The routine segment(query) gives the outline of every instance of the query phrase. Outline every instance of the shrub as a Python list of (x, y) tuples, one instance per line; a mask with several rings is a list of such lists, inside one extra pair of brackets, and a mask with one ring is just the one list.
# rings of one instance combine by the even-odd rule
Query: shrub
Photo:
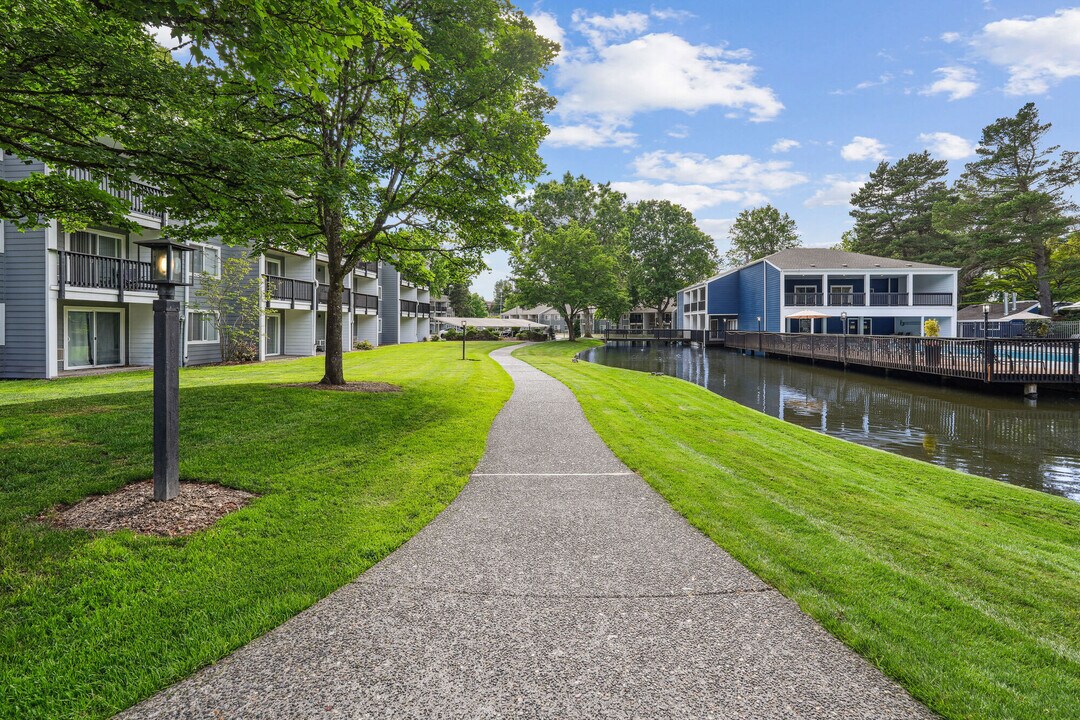
[(362, 340), (360, 341), (354, 342), (353, 347), (354, 350), (365, 351), (374, 349), (374, 347), (370, 341), (366, 340)]
[(927, 319), (924, 323), (923, 333), (925, 337), (938, 337), (940, 334), (940, 327), (938, 322), (934, 319)]
[(242, 363), (254, 362), (258, 360), (258, 348), (256, 344), (252, 343), (236, 343), (232, 348), (232, 361)]
[(1044, 338), (1049, 335), (1051, 328), (1051, 322), (1048, 320), (1029, 320), (1024, 322), (1024, 334), (1031, 337)]

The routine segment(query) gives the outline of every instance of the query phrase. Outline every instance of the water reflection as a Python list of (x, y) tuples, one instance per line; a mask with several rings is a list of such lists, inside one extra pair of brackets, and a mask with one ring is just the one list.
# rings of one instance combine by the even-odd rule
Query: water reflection
[(716, 348), (662, 347), (597, 347), (586, 357), (593, 362), (630, 369), (668, 374), (693, 382), (748, 407), (813, 430), (940, 465), (1080, 500), (1080, 399), (1044, 393), (1035, 404), (1019, 395), (1000, 395), (903, 379), (899, 379), (781, 360), (750, 357)]

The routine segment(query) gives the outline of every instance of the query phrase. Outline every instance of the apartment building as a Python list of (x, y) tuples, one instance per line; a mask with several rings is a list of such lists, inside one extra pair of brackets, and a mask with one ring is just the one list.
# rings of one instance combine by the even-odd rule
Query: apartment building
[[(129, 366), (150, 366), (153, 361), (153, 301), (158, 293), (150, 278), (149, 250), (137, 246), (138, 241), (157, 238), (169, 222), (166, 214), (150, 210), (143, 200), (158, 191), (149, 185), (137, 184), (130, 190), (112, 189), (106, 179), (101, 186), (130, 201), (132, 208), (128, 218), (138, 225), (137, 232), (107, 227), (91, 227), (79, 232), (66, 232), (54, 221), (39, 229), (19, 232), (11, 223), (0, 222), (0, 378), (51, 378), (63, 374)], [(259, 360), (279, 356), (310, 356), (325, 350), (327, 307), (332, 300), (342, 303), (342, 350), (352, 350), (354, 343), (365, 339), (373, 345), (416, 341), (429, 335), (430, 291), (407, 281), (388, 263), (361, 263), (349, 274), (341, 298), (328, 298), (326, 256), (275, 250), (253, 256), (250, 249), (213, 242), (194, 244), (195, 251), (188, 254), (186, 272), (195, 285), (177, 289), (182, 308), (181, 359), (187, 366), (221, 361), (217, 333), (201, 309), (196, 293), (199, 273), (220, 273), (223, 261), (238, 256), (253, 260), (252, 273), (260, 277), (266, 302), (260, 322)], [(47, 172), (46, 166), (4, 154), (0, 155), (0, 179), (16, 180), (35, 172)], [(392, 303), (383, 300), (383, 295), (393, 295)]]

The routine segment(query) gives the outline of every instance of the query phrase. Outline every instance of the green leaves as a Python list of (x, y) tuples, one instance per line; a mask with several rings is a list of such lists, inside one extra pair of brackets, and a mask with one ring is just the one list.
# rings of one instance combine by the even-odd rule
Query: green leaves
[(786, 213), (781, 214), (779, 210), (769, 204), (758, 208), (747, 209), (740, 212), (730, 230), (731, 248), (727, 255), (726, 261), (729, 265), (736, 266), (742, 265), (782, 250), (801, 245), (794, 220)]
[(681, 206), (667, 201), (642, 201), (633, 206), (628, 230), (629, 286), (632, 303), (654, 308), (662, 313), (668, 311), (668, 304), (673, 301), (679, 290), (716, 272), (719, 259), (713, 239), (698, 228), (692, 213)]

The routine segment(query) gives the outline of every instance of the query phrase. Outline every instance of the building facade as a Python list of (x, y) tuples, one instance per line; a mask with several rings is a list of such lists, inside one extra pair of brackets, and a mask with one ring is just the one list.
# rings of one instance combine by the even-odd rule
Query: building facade
[[(957, 334), (956, 310), (958, 269), (821, 248), (792, 248), (719, 274), (681, 290), (676, 300), (677, 327), (719, 333), (724, 330), (757, 330), (788, 333), (807, 332), (843, 334), (847, 334), (884, 335), (922, 335), (925, 320), (936, 319), (943, 337)], [(823, 315), (819, 318), (791, 317), (800, 314)]]
[[(0, 378), (50, 378), (62, 374), (127, 366), (150, 366), (153, 361), (153, 304), (158, 289), (150, 281), (149, 251), (136, 245), (138, 241), (157, 238), (168, 223), (167, 215), (146, 209), (142, 200), (156, 190), (137, 183), (131, 191), (119, 191), (133, 206), (128, 218), (138, 224), (137, 232), (100, 226), (67, 233), (54, 221), (39, 229), (21, 232), (10, 223), (0, 222)], [(263, 290), (265, 309), (260, 319), (259, 360), (280, 356), (310, 356), (325, 350), (328, 291), (327, 256), (275, 250), (253, 255), (250, 249), (213, 241), (194, 245), (186, 260), (188, 276), (195, 285), (177, 289), (181, 308), (181, 359), (187, 366), (221, 361), (218, 338), (196, 295), (200, 273), (220, 274), (223, 261), (237, 257), (249, 258)], [(347, 277), (341, 298), (343, 351), (365, 339), (373, 345), (424, 340), (430, 333), (430, 292), (407, 281), (388, 263), (359, 263)], [(45, 166), (6, 154), (0, 155), (0, 179), (16, 180), (35, 172), (47, 172)], [(391, 305), (382, 296), (393, 295)]]

